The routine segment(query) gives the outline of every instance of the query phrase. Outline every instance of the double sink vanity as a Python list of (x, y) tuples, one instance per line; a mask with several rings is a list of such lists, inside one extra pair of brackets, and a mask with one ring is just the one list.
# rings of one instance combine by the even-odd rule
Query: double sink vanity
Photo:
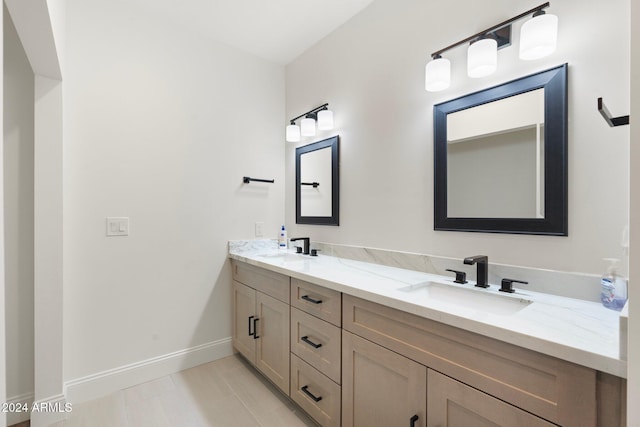
[[(600, 278), (587, 275), (491, 264), (484, 255), (456, 259), (317, 243), (313, 254), (305, 237), (303, 254), (277, 249), (275, 242), (230, 242), (229, 253), (233, 268), (233, 347), (322, 426), (364, 427), (439, 426), (590, 426), (617, 427), (626, 425), (626, 317), (603, 307), (598, 300)], [(568, 63), (433, 105), (434, 232), (478, 232), (556, 236), (568, 236), (568, 154), (569, 150)], [(339, 136), (296, 148), (296, 224), (339, 226)]]
[(501, 292), (495, 284), (480, 289), (472, 279), (466, 284), (457, 284), (452, 277), (322, 254), (315, 257), (278, 249), (274, 241), (230, 242), (229, 253), (233, 268), (233, 344), (235, 349), (322, 426), (464, 426), (487, 425), (516, 426), (625, 426), (626, 361), (620, 359), (619, 314), (601, 307), (599, 303), (538, 292), (515, 283), (515, 292)]

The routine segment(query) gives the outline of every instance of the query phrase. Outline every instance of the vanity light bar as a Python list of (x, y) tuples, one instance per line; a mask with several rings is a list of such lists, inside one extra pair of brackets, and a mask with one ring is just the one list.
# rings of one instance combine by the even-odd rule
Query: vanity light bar
[[(530, 20), (524, 23), (521, 28), (519, 57), (524, 60), (537, 59), (551, 54), (555, 49), (557, 37), (557, 17), (553, 15), (546, 15), (544, 11), (551, 3), (547, 2), (441, 49), (436, 51), (431, 54), (432, 59), (425, 68), (425, 89), (431, 92), (440, 91), (449, 87), (450, 81), (450, 61), (442, 57), (443, 53), (466, 43), (471, 43), (468, 52), (468, 76), (475, 78), (491, 74), (496, 68), (496, 53), (499, 48), (511, 46), (511, 24), (516, 21), (529, 16), (533, 16)], [(480, 46), (473, 46), (477, 41), (487, 44), (482, 50)], [(490, 47), (488, 40), (492, 40)]]
[[(504, 27), (516, 21), (549, 7), (551, 3), (547, 2), (545, 3), (502, 22), (471, 36), (450, 45), (431, 54), (432, 58), (433, 58), (445, 52), (468, 42), (474, 41), (478, 39), (483, 38)], [(508, 44), (503, 43), (498, 45), (501, 47)]]
[[(316, 121), (319, 130), (329, 130), (333, 129), (333, 112), (328, 109), (328, 103), (325, 103), (306, 112), (290, 120), (290, 124), (286, 128), (286, 142), (299, 142), (301, 136), (314, 136), (316, 132)], [(302, 119), (299, 127), (295, 122), (300, 119)]]

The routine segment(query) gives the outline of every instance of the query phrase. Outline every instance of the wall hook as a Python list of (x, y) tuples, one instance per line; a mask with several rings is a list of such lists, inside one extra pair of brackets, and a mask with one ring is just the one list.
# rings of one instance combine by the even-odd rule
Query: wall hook
[(275, 181), (274, 179), (270, 180), (253, 178), (245, 176), (243, 178), (243, 183), (247, 184), (253, 181), (255, 182), (274, 183)]
[(628, 125), (630, 121), (630, 115), (616, 117), (612, 117), (608, 110), (604, 104), (602, 97), (599, 97), (597, 101), (598, 101), (598, 110), (601, 114), (610, 127), (614, 127), (624, 125)]

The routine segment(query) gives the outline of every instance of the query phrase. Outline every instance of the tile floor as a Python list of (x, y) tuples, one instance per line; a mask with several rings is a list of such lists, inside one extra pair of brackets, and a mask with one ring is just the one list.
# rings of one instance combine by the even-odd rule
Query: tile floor
[(189, 369), (94, 400), (74, 405), (66, 420), (51, 427), (199, 427), (212, 426), (219, 427), (310, 427), (316, 425), (306, 414), (280, 393), (242, 358), (238, 356), (232, 356)]

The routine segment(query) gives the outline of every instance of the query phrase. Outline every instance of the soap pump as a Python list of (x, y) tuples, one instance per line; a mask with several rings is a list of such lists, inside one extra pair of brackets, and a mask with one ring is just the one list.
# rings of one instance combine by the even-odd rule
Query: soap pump
[(282, 225), (278, 238), (278, 243), (279, 249), (287, 249), (287, 232), (284, 225)]
[(603, 306), (612, 310), (621, 311), (627, 300), (627, 282), (623, 277), (619, 276), (617, 271), (619, 260), (614, 258), (605, 258), (604, 261), (608, 262), (609, 266), (607, 270), (603, 275), (601, 281), (601, 301)]

